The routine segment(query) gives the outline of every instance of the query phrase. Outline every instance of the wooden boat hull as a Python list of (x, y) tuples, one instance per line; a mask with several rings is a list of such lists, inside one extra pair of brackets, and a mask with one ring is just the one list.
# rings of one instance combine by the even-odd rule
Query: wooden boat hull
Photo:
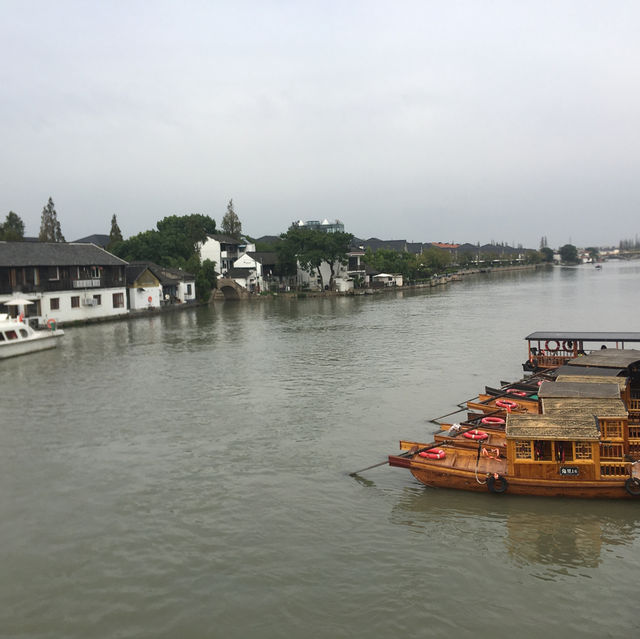
[(500, 493), (515, 495), (579, 498), (626, 499), (636, 499), (640, 502), (640, 497), (631, 496), (625, 488), (625, 479), (592, 481), (568, 480), (533, 480), (509, 477), (506, 471), (506, 461), (480, 459), (477, 475), (475, 469), (457, 467), (447, 464), (447, 460), (425, 460), (421, 458), (389, 455), (389, 466), (408, 468), (414, 477), (424, 485), (436, 488), (445, 488), (477, 492), (492, 492), (486, 483), (487, 475), (496, 473), (507, 480), (506, 489)]

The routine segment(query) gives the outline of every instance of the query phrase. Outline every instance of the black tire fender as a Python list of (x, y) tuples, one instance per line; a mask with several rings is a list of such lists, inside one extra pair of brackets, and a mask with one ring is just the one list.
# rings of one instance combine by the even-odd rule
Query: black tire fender
[(640, 479), (633, 477), (629, 477), (625, 482), (625, 489), (630, 495), (635, 497), (640, 496)]
[(508, 485), (508, 481), (504, 476), (500, 475), (496, 477), (493, 475), (489, 475), (487, 479), (487, 486), (489, 491), (496, 494), (501, 494), (507, 491)]

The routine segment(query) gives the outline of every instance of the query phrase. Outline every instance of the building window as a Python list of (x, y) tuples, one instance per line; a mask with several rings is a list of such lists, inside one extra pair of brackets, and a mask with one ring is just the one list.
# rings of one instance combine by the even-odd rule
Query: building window
[(552, 445), (551, 441), (543, 440), (534, 441), (534, 456), (535, 460), (540, 461), (553, 461), (552, 449)]
[(113, 296), (113, 308), (123, 308), (124, 306), (124, 294), (122, 293), (114, 293)]
[(516, 453), (516, 459), (531, 459), (531, 441), (516, 441), (515, 445)]
[(191, 296), (192, 292), (192, 286), (191, 284), (187, 284), (187, 295)]
[(577, 460), (588, 460), (592, 458), (592, 445), (588, 442), (575, 442), (575, 456)]
[(80, 297), (78, 296), (72, 296), (71, 299), (71, 308), (79, 308), (80, 306)]
[(95, 295), (93, 295), (93, 299), (96, 301), (95, 305), (100, 306), (101, 304), (101, 295), (97, 294)]
[(99, 268), (97, 266), (94, 266), (90, 267), (90, 277), (93, 278), (99, 278), (100, 276)]
[(60, 275), (59, 268), (58, 266), (53, 266), (49, 267), (49, 275), (48, 279), (51, 281), (56, 281), (60, 279)]
[(60, 306), (60, 302), (59, 298), (50, 298), (50, 310), (59, 310)]

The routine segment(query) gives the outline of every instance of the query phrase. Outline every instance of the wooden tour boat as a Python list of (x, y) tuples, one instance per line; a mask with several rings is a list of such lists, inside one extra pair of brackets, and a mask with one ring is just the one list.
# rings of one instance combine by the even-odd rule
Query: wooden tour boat
[[(504, 384), (498, 389), (486, 387), (484, 393), (460, 406), (468, 412), (466, 420), (458, 424), (444, 424), (434, 420), (440, 427), (432, 442), (400, 441), (402, 453), (388, 456), (389, 465), (408, 469), (424, 485), (501, 494), (597, 498), (640, 498), (640, 350), (624, 348), (627, 343), (640, 342), (640, 333), (534, 333), (528, 337), (530, 365), (532, 355), (537, 358), (536, 366), (529, 367), (533, 374), (517, 382)], [(558, 353), (551, 340), (564, 348), (553, 361), (545, 360), (545, 368), (541, 367), (540, 351)]]

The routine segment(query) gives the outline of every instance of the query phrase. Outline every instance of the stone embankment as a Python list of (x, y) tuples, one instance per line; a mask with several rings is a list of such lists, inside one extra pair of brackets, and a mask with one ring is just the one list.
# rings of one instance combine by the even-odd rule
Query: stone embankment
[[(371, 295), (415, 289), (436, 287), (456, 281), (460, 281), (465, 277), (478, 274), (501, 273), (509, 271), (532, 270), (547, 266), (545, 263), (536, 265), (522, 265), (475, 269), (463, 269), (454, 273), (443, 275), (436, 275), (425, 281), (405, 285), (401, 287), (391, 286), (383, 286), (372, 288), (360, 288), (345, 292), (312, 290), (279, 292), (275, 293), (264, 293), (260, 295), (253, 295), (249, 294), (241, 299), (270, 299), (275, 297), (284, 298), (296, 298), (300, 299), (316, 297), (327, 297), (338, 296), (345, 297), (357, 295)], [(216, 295), (212, 297), (212, 301), (223, 299), (223, 295)]]

